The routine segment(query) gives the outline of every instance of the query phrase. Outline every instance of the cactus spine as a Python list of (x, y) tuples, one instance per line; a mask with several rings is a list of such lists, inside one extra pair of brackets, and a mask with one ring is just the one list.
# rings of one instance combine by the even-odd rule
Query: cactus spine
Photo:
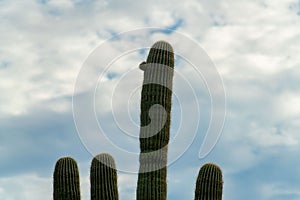
[(54, 186), (53, 199), (56, 200), (80, 200), (80, 184), (78, 167), (76, 162), (73, 158), (67, 157), (63, 157), (56, 162), (54, 173), (54, 177), (53, 188)]
[(118, 196), (117, 175), (115, 161), (111, 155), (104, 153), (103, 153), (94, 157), (92, 161), (90, 172), (91, 194), (91, 200), (119, 200)]
[(221, 169), (215, 164), (211, 163), (206, 163), (208, 164), (203, 165), (200, 170), (197, 179), (196, 183), (195, 196), (195, 200), (222, 200), (222, 190), (223, 186), (222, 173)]
[[(139, 160), (140, 164), (137, 188), (137, 200), (165, 200), (167, 195), (167, 184), (166, 180), (167, 176), (167, 147), (170, 135), (170, 125), (172, 86), (174, 63), (174, 54), (171, 45), (163, 41), (157, 41), (151, 48), (146, 62), (141, 63), (140, 67), (144, 72), (144, 79), (141, 97), (141, 107), (140, 122), (141, 126), (140, 135), (140, 156)], [(158, 109), (161, 107), (155, 107), (155, 105), (160, 105), (164, 109)], [(151, 113), (151, 108), (153, 112)]]

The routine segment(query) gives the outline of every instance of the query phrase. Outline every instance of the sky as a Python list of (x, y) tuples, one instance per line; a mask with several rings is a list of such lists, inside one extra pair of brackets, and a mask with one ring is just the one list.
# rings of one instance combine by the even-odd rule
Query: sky
[[(158, 40), (168, 41), (174, 47), (175, 59), (175, 71), (173, 89), (173, 100), (168, 173), (168, 200), (193, 199), (196, 179), (200, 167), (207, 162), (213, 162), (219, 165), (223, 173), (223, 200), (230, 200), (283, 200), (300, 200), (300, 162), (298, 158), (300, 153), (300, 81), (300, 2), (296, 0), (252, 0), (230, 0), (226, 1), (208, 0), (167, 1), (89, 0), (36, 0), (18, 1), (0, 0), (0, 195), (1, 200), (19, 200), (52, 199), (52, 187), (54, 164), (60, 157), (70, 156), (77, 160), (80, 171), (81, 191), (82, 199), (89, 199), (89, 170), (92, 157), (106, 151), (114, 156), (118, 170), (119, 195), (121, 200), (135, 199), (137, 177), (139, 145), (138, 136), (139, 132), (140, 96), (143, 74), (137, 65), (145, 60), (150, 47)], [(208, 146), (212, 147), (205, 156), (200, 156), (203, 149), (205, 136), (211, 140)]]

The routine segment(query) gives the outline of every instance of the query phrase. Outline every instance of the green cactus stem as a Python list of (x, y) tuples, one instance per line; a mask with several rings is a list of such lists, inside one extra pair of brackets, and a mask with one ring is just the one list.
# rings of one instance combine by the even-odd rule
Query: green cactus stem
[(53, 191), (53, 199), (56, 200), (80, 200), (80, 184), (78, 167), (76, 161), (72, 158), (68, 157), (64, 157), (59, 159), (56, 163), (53, 178), (54, 176), (53, 186), (54, 190)]
[(157, 41), (151, 48), (146, 61), (140, 64), (140, 69), (144, 70), (144, 78), (141, 97), (141, 106), (140, 123), (141, 127), (140, 132), (140, 156), (139, 160), (140, 164), (137, 188), (137, 200), (165, 200), (167, 195), (167, 152), (170, 133), (171, 102), (172, 94), (172, 85), (174, 70), (174, 55), (173, 50), (170, 44), (164, 41)]
[(197, 179), (196, 183), (195, 196), (195, 200), (222, 200), (222, 190), (223, 186), (222, 173), (221, 169), (215, 164), (213, 163), (208, 163), (204, 165), (203, 165), (200, 170)]
[(117, 174), (115, 162), (112, 156), (108, 154), (104, 153), (103, 153), (94, 157), (92, 161), (90, 172), (91, 194), (91, 200), (117, 200), (119, 199), (118, 195)]

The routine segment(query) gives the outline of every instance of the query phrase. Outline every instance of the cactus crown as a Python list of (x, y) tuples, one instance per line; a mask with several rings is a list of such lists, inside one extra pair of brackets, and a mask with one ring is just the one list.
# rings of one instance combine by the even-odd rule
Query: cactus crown
[(195, 200), (221, 200), (222, 198), (222, 191), (223, 187), (222, 172), (220, 168), (220, 167), (213, 163), (206, 163), (206, 164), (202, 166), (199, 172), (196, 183), (195, 196)]
[(166, 65), (172, 68), (174, 68), (174, 55), (172, 46), (167, 42), (163, 41), (159, 41), (152, 45), (152, 46), (149, 52), (146, 62), (142, 62), (140, 65), (140, 69), (144, 70), (145, 71), (146, 64), (154, 63), (164, 65)]
[(117, 200), (119, 199), (118, 195), (117, 176), (116, 165), (114, 160), (112, 156), (106, 153), (102, 153), (94, 157), (92, 161), (90, 172), (91, 194), (91, 200)]
[(156, 63), (169, 66), (170, 67), (174, 68), (174, 55), (172, 46), (168, 43), (164, 41), (157, 41), (151, 48), (149, 54), (147, 58), (146, 63)]
[(73, 158), (69, 157), (64, 157), (59, 159), (56, 163), (53, 177), (54, 177), (53, 187), (54, 187), (53, 195), (53, 199), (56, 200), (64, 200), (69, 199), (76, 200), (80, 200), (80, 184), (78, 167), (76, 162)]
[(92, 163), (92, 167), (93, 165), (93, 163), (99, 163), (97, 164), (102, 163), (104, 165), (113, 169), (116, 169), (116, 165), (114, 159), (110, 154), (106, 153), (102, 153), (97, 155), (93, 158)]

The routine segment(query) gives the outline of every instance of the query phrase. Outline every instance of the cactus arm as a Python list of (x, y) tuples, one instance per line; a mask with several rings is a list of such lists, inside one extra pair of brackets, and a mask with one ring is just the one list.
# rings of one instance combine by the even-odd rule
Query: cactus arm
[(90, 172), (91, 194), (91, 200), (117, 200), (119, 199), (118, 195), (117, 174), (115, 162), (112, 156), (108, 154), (104, 153), (103, 153), (94, 157), (92, 161)]
[(199, 172), (196, 183), (195, 196), (195, 200), (222, 200), (222, 191), (223, 187), (222, 172), (221, 170), (216, 164), (212, 163), (208, 163), (204, 165), (203, 165), (199, 171)]
[(53, 199), (56, 200), (80, 200), (80, 184), (78, 167), (76, 162), (73, 158), (69, 157), (64, 157), (59, 159), (56, 163), (53, 178), (54, 178), (53, 185), (54, 190), (53, 191)]

